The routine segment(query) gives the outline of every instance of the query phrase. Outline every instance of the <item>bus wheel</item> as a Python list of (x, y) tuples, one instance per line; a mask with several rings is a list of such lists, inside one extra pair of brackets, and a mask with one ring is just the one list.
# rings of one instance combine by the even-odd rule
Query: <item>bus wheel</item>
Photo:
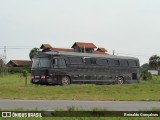
[(117, 80), (117, 84), (124, 84), (124, 78), (122, 77), (118, 77)]
[(69, 85), (70, 84), (70, 80), (69, 77), (65, 76), (64, 76), (61, 81), (61, 85)]

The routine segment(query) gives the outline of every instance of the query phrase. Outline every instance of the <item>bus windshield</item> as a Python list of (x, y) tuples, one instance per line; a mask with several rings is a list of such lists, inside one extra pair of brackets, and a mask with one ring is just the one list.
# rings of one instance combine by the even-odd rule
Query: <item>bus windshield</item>
[(33, 59), (32, 69), (33, 68), (46, 68), (50, 67), (50, 61), (52, 61), (48, 58), (37, 58)]

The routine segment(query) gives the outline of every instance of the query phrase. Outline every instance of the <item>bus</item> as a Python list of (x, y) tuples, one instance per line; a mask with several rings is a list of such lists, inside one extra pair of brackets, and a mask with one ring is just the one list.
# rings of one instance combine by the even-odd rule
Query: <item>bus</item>
[(118, 84), (135, 83), (139, 83), (140, 81), (140, 70), (139, 59), (134, 57), (119, 56), (113, 55), (95, 54), (89, 53), (67, 52), (53, 52), (49, 51), (51, 52), (45, 52), (38, 55), (34, 57), (32, 65), (31, 72), (32, 77), (31, 79), (31, 83), (36, 84), (58, 84), (62, 85), (77, 84)]

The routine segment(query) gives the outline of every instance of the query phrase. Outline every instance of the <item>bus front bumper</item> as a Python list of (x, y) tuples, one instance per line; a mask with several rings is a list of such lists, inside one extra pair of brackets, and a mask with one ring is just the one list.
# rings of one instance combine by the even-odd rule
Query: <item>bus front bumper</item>
[(32, 78), (31, 83), (36, 84), (53, 84), (53, 80), (51, 79), (42, 79), (44, 80), (40, 79), (33, 79)]

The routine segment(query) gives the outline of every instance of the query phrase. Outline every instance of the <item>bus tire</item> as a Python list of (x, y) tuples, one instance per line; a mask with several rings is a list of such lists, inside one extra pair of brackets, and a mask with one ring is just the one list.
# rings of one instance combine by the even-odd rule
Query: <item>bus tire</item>
[(124, 84), (124, 78), (122, 76), (118, 76), (120, 77), (117, 77), (117, 84)]
[(61, 85), (69, 85), (70, 83), (70, 78), (68, 76), (64, 76), (63, 78), (62, 76)]

